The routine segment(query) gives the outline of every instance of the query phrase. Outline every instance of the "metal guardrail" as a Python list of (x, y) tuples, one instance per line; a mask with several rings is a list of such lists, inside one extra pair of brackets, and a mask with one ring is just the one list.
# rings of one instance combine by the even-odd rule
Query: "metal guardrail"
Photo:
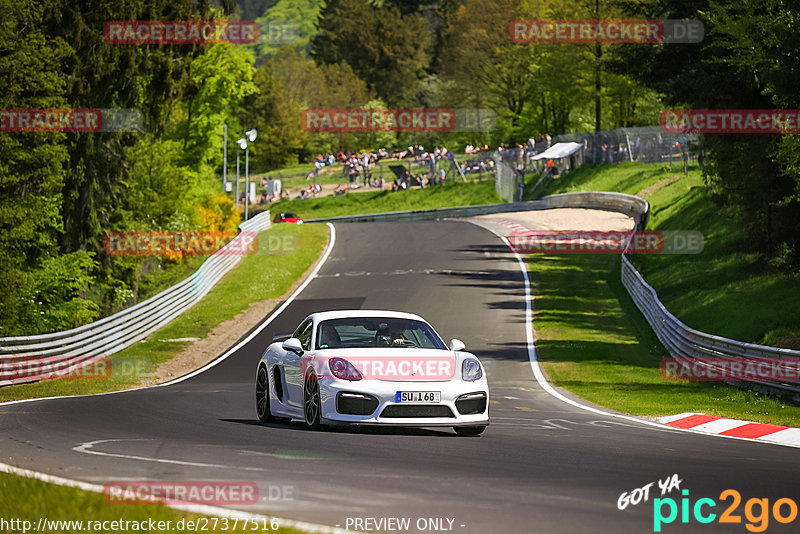
[[(800, 351), (747, 343), (701, 332), (689, 327), (674, 316), (659, 300), (656, 292), (646, 281), (624, 254), (621, 268), (622, 282), (631, 297), (671, 356), (680, 362), (694, 363), (711, 370), (715, 364), (709, 360), (721, 360), (740, 361), (745, 364), (751, 363), (756, 366), (766, 360), (778, 360), (785, 358), (800, 359)], [(746, 382), (729, 380), (725, 382), (737, 386), (745, 386), (773, 393), (788, 393), (795, 399), (800, 398), (800, 384), (789, 382), (752, 380)]]
[(424, 210), (412, 210), (367, 214), (310, 219), (305, 219), (306, 223), (328, 222), (332, 223), (343, 222), (406, 222), (442, 219), (447, 218), (461, 218), (487, 214), (536, 209), (548, 209), (543, 201), (533, 201), (531, 202), (523, 202), (481, 205), (461, 207), (439, 208)]
[[(0, 338), (0, 386), (36, 381), (55, 376), (57, 371), (76, 370), (113, 354), (145, 338), (177, 317), (206, 295), (223, 276), (239, 263), (242, 254), (229, 252), (241, 249), (239, 241), (245, 237), (241, 233), (204, 262), (199, 269), (188, 278), (148, 299), (113, 315), (74, 329), (41, 335)], [(272, 226), (269, 211), (259, 214), (239, 226), (240, 232), (259, 232)]]
[(546, 196), (536, 201), (527, 201), (421, 210), (412, 210), (310, 219), (305, 219), (306, 223), (328, 222), (332, 223), (343, 222), (394, 222), (435, 220), (447, 218), (459, 218), (498, 213), (521, 211), (542, 210), (556, 208), (593, 208), (620, 212), (635, 218), (642, 228), (646, 225), (649, 214), (649, 204), (641, 198), (625, 194), (609, 192), (576, 192)]

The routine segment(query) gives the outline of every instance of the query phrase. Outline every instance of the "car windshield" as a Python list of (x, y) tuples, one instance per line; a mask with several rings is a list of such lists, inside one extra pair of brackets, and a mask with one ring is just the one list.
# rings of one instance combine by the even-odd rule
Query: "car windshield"
[(446, 349), (445, 344), (427, 323), (418, 320), (397, 318), (356, 317), (350, 318), (334, 319), (323, 321), (317, 326), (316, 349), (341, 348), (374, 348), (372, 347)]
[(299, 217), (295, 214), (286, 212), (288, 213), (283, 213), (283, 217), (286, 218), (297, 218)]

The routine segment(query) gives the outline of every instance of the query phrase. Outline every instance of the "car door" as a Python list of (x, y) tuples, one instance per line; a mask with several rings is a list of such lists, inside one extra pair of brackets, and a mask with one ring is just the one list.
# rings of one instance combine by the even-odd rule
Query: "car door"
[[(287, 351), (285, 355), (284, 364), (285, 379), (287, 386), (287, 404), (302, 411), (303, 403), (303, 391), (302, 358), (294, 353)], [(302, 346), (305, 351), (309, 352), (312, 334), (313, 324), (311, 318), (303, 321), (292, 336), (300, 340)]]

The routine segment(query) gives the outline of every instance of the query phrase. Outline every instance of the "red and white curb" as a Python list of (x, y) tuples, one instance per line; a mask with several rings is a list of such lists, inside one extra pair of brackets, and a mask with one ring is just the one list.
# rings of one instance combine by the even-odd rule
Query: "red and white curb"
[(710, 434), (782, 444), (800, 446), (800, 428), (795, 428), (777, 425), (752, 422), (748, 421), (724, 418), (689, 412), (680, 414), (658, 418), (657, 421), (668, 426)]

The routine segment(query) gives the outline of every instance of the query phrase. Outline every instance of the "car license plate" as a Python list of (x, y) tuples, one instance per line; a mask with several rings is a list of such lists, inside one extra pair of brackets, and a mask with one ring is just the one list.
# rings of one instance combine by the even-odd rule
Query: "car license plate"
[(398, 391), (396, 394), (396, 402), (401, 403), (413, 402), (416, 403), (441, 403), (441, 393), (437, 391), (436, 392), (430, 391)]

